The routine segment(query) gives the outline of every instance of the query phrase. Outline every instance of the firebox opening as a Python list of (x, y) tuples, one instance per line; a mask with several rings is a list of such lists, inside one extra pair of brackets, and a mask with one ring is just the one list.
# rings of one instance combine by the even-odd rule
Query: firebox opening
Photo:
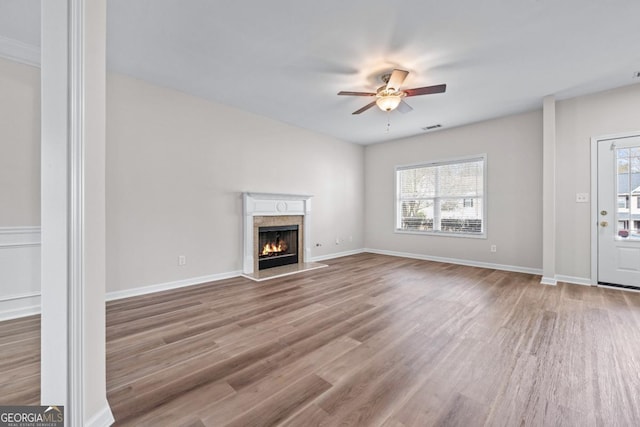
[(285, 265), (298, 263), (298, 225), (288, 225), (284, 226), (258, 227), (258, 269), (261, 270)]

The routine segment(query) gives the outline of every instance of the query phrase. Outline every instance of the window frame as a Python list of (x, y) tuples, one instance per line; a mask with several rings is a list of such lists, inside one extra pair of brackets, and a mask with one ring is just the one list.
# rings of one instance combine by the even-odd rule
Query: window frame
[[(435, 236), (478, 239), (487, 239), (488, 233), (487, 219), (488, 215), (488, 161), (486, 152), (481, 154), (436, 160), (400, 165), (396, 165), (394, 169), (394, 201), (393, 205), (394, 213), (393, 217), (394, 219), (393, 229), (394, 233), (401, 234)], [(417, 231), (415, 230), (405, 230), (398, 228), (400, 219), (400, 188), (399, 171), (418, 168), (440, 166), (449, 164), (466, 163), (475, 161), (483, 161), (483, 194), (481, 198), (483, 203), (482, 210), (482, 233), (455, 232), (434, 230)]]

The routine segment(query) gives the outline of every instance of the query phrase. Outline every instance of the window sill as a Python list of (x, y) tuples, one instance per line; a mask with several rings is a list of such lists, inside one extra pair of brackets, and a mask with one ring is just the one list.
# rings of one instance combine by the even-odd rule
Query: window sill
[(477, 234), (458, 233), (454, 233), (434, 231), (416, 231), (396, 229), (393, 231), (397, 234), (422, 235), (429, 236), (449, 237), (460, 238), (483, 239), (487, 239), (486, 232)]

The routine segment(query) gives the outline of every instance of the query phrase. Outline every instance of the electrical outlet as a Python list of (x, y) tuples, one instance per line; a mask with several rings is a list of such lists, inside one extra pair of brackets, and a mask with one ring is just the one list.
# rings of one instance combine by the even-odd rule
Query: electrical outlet
[(576, 193), (576, 202), (579, 203), (588, 203), (589, 201), (589, 193)]
[(178, 256), (178, 264), (179, 266), (183, 266), (186, 265), (186, 256), (182, 255), (180, 256)]
[(497, 252), (497, 246), (495, 245), (491, 245), (490, 250), (490, 251), (494, 253)]

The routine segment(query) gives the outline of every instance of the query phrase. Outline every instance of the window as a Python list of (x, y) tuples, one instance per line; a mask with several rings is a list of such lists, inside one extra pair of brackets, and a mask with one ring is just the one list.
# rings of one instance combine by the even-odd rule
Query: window
[(396, 231), (407, 232), (484, 236), (485, 230), (486, 202), (485, 204), (486, 155), (463, 159), (428, 163), (417, 165), (396, 167)]

